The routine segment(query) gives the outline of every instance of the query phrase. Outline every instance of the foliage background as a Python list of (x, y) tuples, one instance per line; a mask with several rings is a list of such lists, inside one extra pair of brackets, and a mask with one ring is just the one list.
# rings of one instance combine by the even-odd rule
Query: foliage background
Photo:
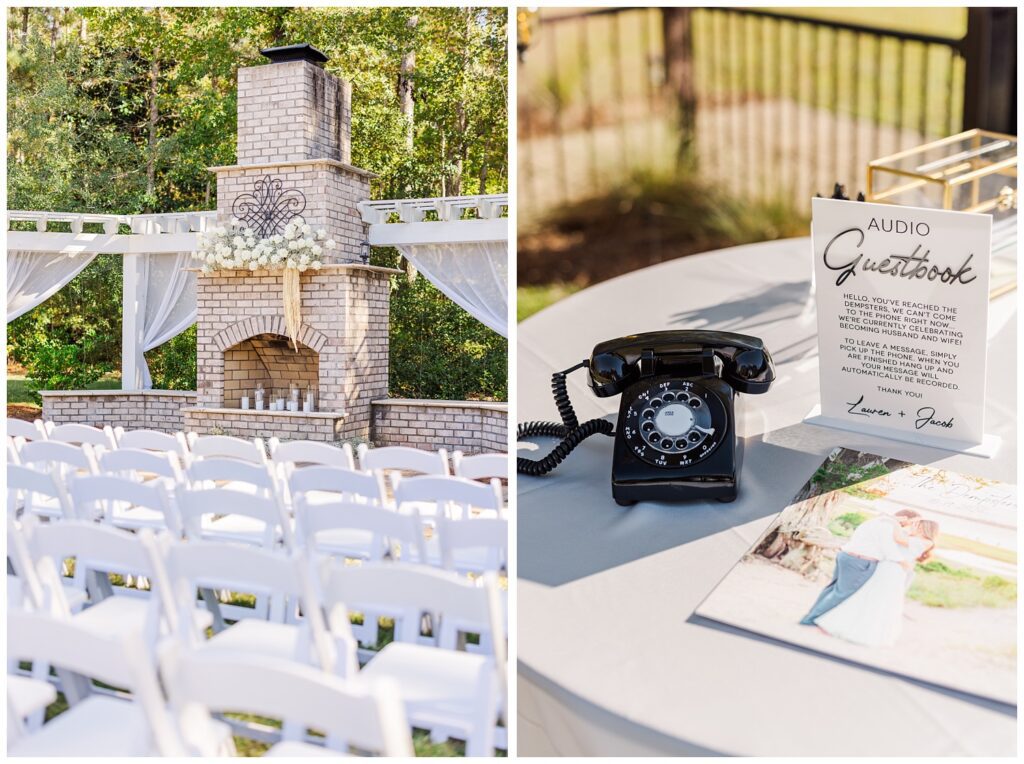
[[(353, 163), (377, 173), (373, 194), (380, 199), (507, 191), (507, 106), (506, 9), (498, 8), (135, 8), (10, 8), (8, 20), (8, 208), (129, 214), (213, 209), (217, 187), (206, 167), (234, 163), (236, 144), (236, 72), (239, 67), (266, 63), (258, 49), (308, 41), (329, 56), (328, 70), (353, 82)], [(507, 399), (507, 342), (452, 303), (424, 279), (395, 277), (392, 295), (391, 393), (419, 397)], [(101, 256), (56, 296), (8, 326), (8, 359), (25, 366), (35, 387), (80, 388), (119, 368), (121, 258)], [(182, 389), (195, 387), (195, 333), (191, 330), (147, 354), (156, 387)], [(392, 249), (373, 252), (374, 263), (399, 265), (399, 257)]]

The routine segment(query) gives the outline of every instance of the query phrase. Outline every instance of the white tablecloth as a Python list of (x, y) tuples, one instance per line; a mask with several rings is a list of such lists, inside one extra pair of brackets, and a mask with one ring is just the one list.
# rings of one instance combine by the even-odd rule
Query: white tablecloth
[[(745, 397), (746, 415), (739, 428), (746, 441), (739, 499), (735, 503), (643, 504), (626, 510), (613, 503), (610, 491), (611, 438), (597, 435), (584, 443), (554, 472), (542, 478), (518, 477), (518, 741), (522, 755), (740, 754), (745, 755), (1009, 755), (1015, 751), (1015, 717), (1012, 709), (914, 682), (695, 619), (690, 616), (807, 479), (831, 448), (840, 445), (1010, 482), (1015, 482), (1016, 292), (1000, 298), (991, 305), (987, 430), (1004, 438), (997, 458), (985, 459), (801, 423), (818, 399), (816, 321), (810, 297), (810, 240), (796, 239), (731, 248), (661, 264), (589, 288), (519, 324), (519, 420), (558, 420), (550, 391), (550, 374), (585, 359), (596, 342), (630, 333), (677, 328), (730, 330), (761, 337), (775, 358), (779, 377), (769, 394)], [(617, 413), (618, 398), (600, 400), (590, 394), (583, 369), (570, 376), (570, 394), (580, 419)]]

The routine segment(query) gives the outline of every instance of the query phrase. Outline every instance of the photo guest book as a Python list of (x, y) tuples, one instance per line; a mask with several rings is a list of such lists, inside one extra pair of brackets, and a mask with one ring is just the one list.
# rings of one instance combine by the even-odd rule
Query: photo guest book
[(999, 445), (997, 439), (985, 437), (984, 426), (991, 222), (989, 215), (820, 198), (812, 200), (812, 233), (819, 344), (821, 403), (808, 420), (818, 424), (972, 453), (989, 454)]

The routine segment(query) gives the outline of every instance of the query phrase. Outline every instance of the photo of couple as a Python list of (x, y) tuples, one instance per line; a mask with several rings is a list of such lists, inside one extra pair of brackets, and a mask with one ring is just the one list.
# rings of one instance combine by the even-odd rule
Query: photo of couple
[(817, 626), (824, 633), (858, 644), (869, 646), (887, 646), (895, 644), (900, 634), (904, 612), (905, 593), (911, 584), (917, 563), (925, 563), (931, 556), (940, 530), (937, 522), (923, 519), (915, 510), (901, 509), (892, 516), (880, 516), (860, 524), (837, 555), (833, 577), (800, 624)]
[(837, 447), (748, 552), (696, 610), (698, 616), (792, 644), (901, 675), (1010, 704), (1016, 703), (1016, 487), (1007, 484)]

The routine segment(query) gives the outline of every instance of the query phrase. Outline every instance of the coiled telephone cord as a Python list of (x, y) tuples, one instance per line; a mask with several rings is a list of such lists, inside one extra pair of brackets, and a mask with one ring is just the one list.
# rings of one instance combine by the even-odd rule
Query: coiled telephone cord
[(613, 435), (614, 425), (605, 419), (596, 418), (580, 424), (569, 399), (566, 383), (567, 375), (580, 368), (588, 367), (588, 361), (584, 361), (562, 372), (552, 374), (551, 386), (554, 399), (561, 419), (561, 423), (553, 422), (531, 421), (519, 425), (517, 431), (517, 439), (521, 440), (536, 437), (553, 437), (562, 438), (561, 442), (547, 455), (538, 461), (523, 457), (517, 457), (517, 473), (534, 476), (544, 475), (556, 467), (585, 439), (596, 434)]

